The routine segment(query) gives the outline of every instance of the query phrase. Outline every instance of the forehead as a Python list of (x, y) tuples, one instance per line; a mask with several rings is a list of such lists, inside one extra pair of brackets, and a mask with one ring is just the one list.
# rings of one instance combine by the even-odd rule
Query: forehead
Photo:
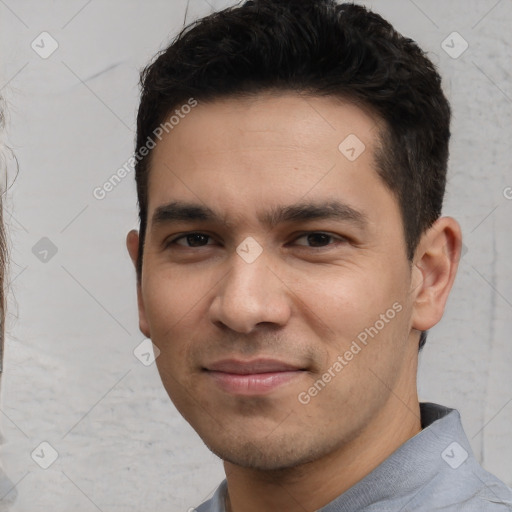
[(187, 200), (222, 207), (239, 207), (253, 205), (295, 203), (299, 198), (320, 199), (327, 194), (341, 195), (345, 203), (357, 202), (358, 193), (366, 191), (390, 193), (383, 185), (375, 170), (374, 154), (382, 124), (377, 117), (353, 104), (331, 97), (304, 96), (293, 93), (261, 94), (248, 98), (228, 98), (199, 104), (187, 114), (157, 143), (152, 153), (148, 192), (149, 213), (160, 205), (173, 200)]
[[(187, 114), (179, 117), (172, 116), (175, 124), (164, 137), (167, 143), (156, 145), (161, 148), (165, 145), (169, 147), (192, 148), (196, 152), (220, 149), (248, 149), (261, 142), (273, 142), (276, 149), (281, 144), (285, 146), (296, 144), (302, 149), (316, 150), (329, 148), (337, 150), (340, 137), (352, 134), (371, 145), (378, 136), (382, 123), (379, 117), (360, 105), (331, 96), (321, 97), (288, 92), (264, 92), (247, 97), (229, 97), (207, 102), (201, 102)], [(158, 158), (159, 149), (155, 150), (154, 158)]]

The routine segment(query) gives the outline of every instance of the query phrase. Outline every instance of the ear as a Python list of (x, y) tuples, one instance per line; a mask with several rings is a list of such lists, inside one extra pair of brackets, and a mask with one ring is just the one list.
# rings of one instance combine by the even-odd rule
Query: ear
[(423, 235), (418, 245), (413, 262), (413, 276), (411, 290), (413, 301), (412, 328), (422, 331), (426, 331), (438, 323), (443, 315), (447, 299), (454, 281), (460, 258), (462, 242), (462, 235), (460, 227), (455, 219), (448, 217), (441, 217)]
[[(141, 287), (141, 281), (142, 277), (138, 275), (137, 282), (137, 295), (139, 319), (139, 328), (144, 335), (148, 338), (151, 338), (149, 326), (147, 321)], [(136, 269), (137, 269), (139, 245), (139, 233), (135, 230), (131, 230), (128, 234), (126, 240), (126, 245), (131, 259)]]

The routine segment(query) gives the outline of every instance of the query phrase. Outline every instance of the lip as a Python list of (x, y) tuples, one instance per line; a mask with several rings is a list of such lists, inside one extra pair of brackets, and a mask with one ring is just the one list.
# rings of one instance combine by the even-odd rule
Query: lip
[(296, 365), (272, 359), (257, 359), (249, 361), (244, 361), (232, 359), (227, 359), (210, 364), (205, 369), (207, 373), (222, 390), (230, 394), (251, 396), (268, 394), (288, 383), (292, 380), (299, 377), (304, 373), (304, 369)]

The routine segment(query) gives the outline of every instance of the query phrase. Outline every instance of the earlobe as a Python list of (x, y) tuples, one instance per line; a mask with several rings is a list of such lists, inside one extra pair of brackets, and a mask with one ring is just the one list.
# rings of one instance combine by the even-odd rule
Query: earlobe
[(411, 288), (411, 293), (414, 297), (413, 304), (412, 327), (420, 331), (425, 331), (437, 324), (443, 315), (446, 303), (455, 278), (461, 253), (462, 237), (460, 226), (455, 219), (448, 217), (441, 217), (424, 234), (421, 239), (416, 252), (413, 269), (413, 276)]
[[(148, 323), (146, 317), (144, 302), (142, 295), (141, 282), (140, 276), (137, 277), (137, 297), (139, 317), (139, 329), (147, 338), (151, 337)], [(135, 230), (131, 230), (127, 235), (126, 244), (130, 257), (137, 270), (139, 245), (139, 233)]]

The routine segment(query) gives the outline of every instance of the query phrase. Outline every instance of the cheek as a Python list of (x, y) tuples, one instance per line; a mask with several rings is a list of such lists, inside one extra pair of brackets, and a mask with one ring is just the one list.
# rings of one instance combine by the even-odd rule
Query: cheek
[(152, 341), (160, 351), (155, 363), (164, 387), (175, 406), (180, 410), (186, 410), (187, 397), (193, 387), (193, 383), (188, 363), (191, 341), (198, 327), (197, 322), (192, 320), (193, 313), (197, 307), (197, 298), (190, 287), (183, 289), (173, 280), (159, 278), (153, 281), (148, 280), (145, 292), (145, 301), (146, 315), (152, 337)]
[(206, 303), (206, 294), (214, 285), (214, 281), (205, 278), (202, 272), (190, 272), (162, 270), (157, 270), (149, 275), (143, 286), (142, 290), (146, 316), (155, 337), (160, 336), (170, 330), (180, 329), (186, 324), (191, 322), (191, 318), (202, 314)]
[(394, 284), (401, 281), (392, 277), (389, 272), (372, 274), (369, 269), (357, 268), (334, 268), (322, 274), (318, 272), (312, 273), (306, 278), (302, 275), (294, 290), (304, 305), (305, 314), (324, 326), (332, 338), (336, 338), (337, 342), (344, 344), (353, 339), (366, 328), (373, 326), (379, 319), (381, 314), (389, 313), (386, 318), (394, 316), (393, 304), (397, 302), (403, 302), (404, 294), (403, 288)]
[(146, 281), (143, 285), (143, 296), (146, 316), (154, 344), (160, 349), (160, 354), (156, 361), (159, 372), (168, 392), (178, 386), (193, 387), (191, 371), (197, 363), (197, 345), (209, 333), (207, 322), (209, 305), (220, 277), (215, 273), (189, 270), (159, 269), (154, 265), (152, 274), (148, 273)]
[[(167, 381), (170, 375), (174, 375), (179, 368), (178, 362), (182, 361), (185, 356), (188, 343), (187, 338), (190, 334), (190, 317), (197, 299), (194, 295), (191, 287), (184, 289), (172, 279), (166, 277), (158, 276), (158, 278), (149, 277), (143, 287), (143, 296), (146, 318), (151, 334), (153, 343), (158, 347), (160, 353), (156, 360), (157, 367), (167, 389)], [(182, 335), (185, 331), (187, 336)]]

